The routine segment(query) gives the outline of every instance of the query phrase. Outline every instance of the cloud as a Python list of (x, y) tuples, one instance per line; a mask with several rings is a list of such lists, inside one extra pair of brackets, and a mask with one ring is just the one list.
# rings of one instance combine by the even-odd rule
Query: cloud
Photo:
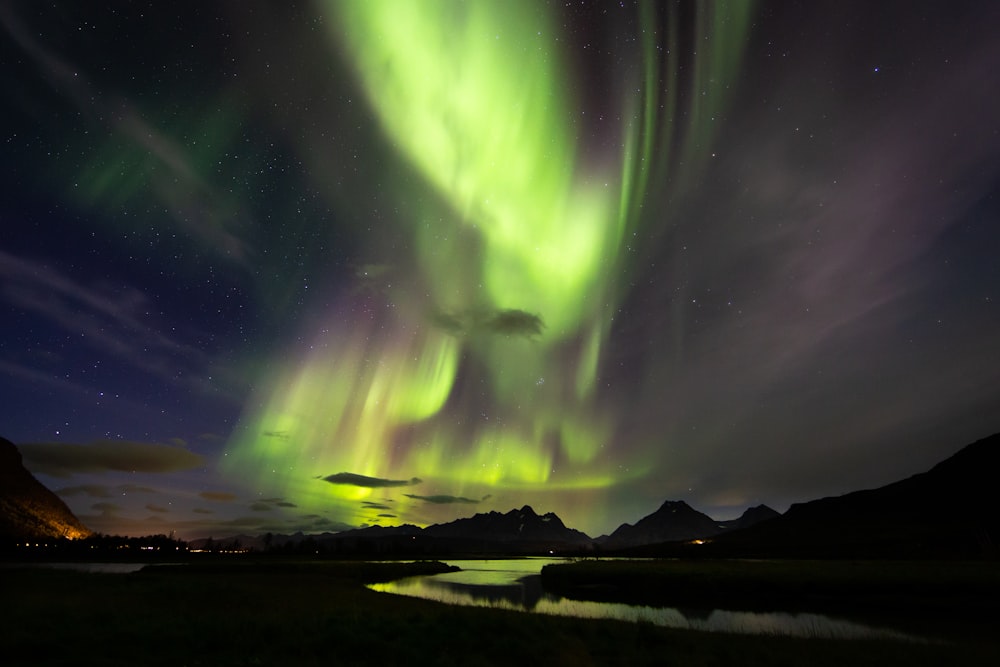
[(367, 509), (389, 510), (391, 507), (387, 505), (370, 501), (362, 501), (362, 505)]
[(430, 319), (433, 324), (452, 335), (492, 334), (531, 337), (539, 335), (544, 328), (544, 323), (539, 315), (516, 309), (503, 309), (492, 311), (471, 310), (455, 313), (440, 311), (431, 313)]
[(481, 501), (463, 497), (448, 495), (436, 495), (424, 496), (413, 494), (402, 494), (412, 499), (425, 501), (434, 504), (476, 504)]
[(91, 198), (111, 205), (123, 197), (156, 198), (180, 231), (200, 240), (205, 248), (214, 249), (222, 257), (246, 266), (253, 252), (234, 227), (250, 217), (247, 211), (233, 208), (229, 199), (200, 174), (184, 145), (162, 131), (142, 115), (140, 110), (119, 96), (107, 95), (83, 72), (78, 64), (64, 59), (36, 37), (14, 12), (3, 11), (3, 21), (6, 31), (25, 54), (30, 57), (56, 90), (73, 102), (84, 117), (100, 123), (101, 131), (109, 134), (132, 154), (142, 156), (143, 173), (139, 187), (122, 188), (120, 181), (103, 179), (87, 174), (91, 180)]
[(55, 491), (56, 494), (65, 497), (83, 495), (87, 495), (96, 498), (111, 498), (113, 495), (109, 487), (104, 485), (79, 485), (81, 486), (64, 487)]
[(109, 498), (130, 493), (159, 493), (156, 490), (148, 487), (136, 485), (122, 485), (111, 487), (104, 485), (90, 484), (76, 486), (66, 487), (56, 490), (56, 493), (61, 496), (71, 496), (86, 495), (97, 498)]
[(194, 513), (201, 514), (214, 514), (214, 511), (208, 509), (200, 508), (195, 508), (191, 511)]
[(123, 495), (130, 493), (151, 493), (155, 494), (160, 492), (155, 489), (149, 487), (138, 485), (126, 484), (115, 487), (116, 491), (118, 491)]
[(153, 310), (149, 296), (137, 290), (113, 288), (108, 285), (86, 285), (72, 275), (61, 272), (43, 261), (25, 259), (0, 251), (0, 298), (25, 311), (33, 312), (94, 346), (139, 369), (169, 381), (202, 383), (204, 379), (200, 370), (209, 362), (206, 354), (198, 347), (184, 343), (161, 332), (149, 318), (148, 311)]
[(62, 391), (69, 392), (90, 396), (92, 390), (88, 386), (60, 377), (53, 377), (51, 372), (47, 372), (16, 363), (3, 360), (0, 364), (0, 373), (10, 378), (18, 378), (38, 386), (54, 388)]
[(378, 517), (393, 518), (397, 518), (397, 515), (389, 513), (381, 513), (377, 515)]
[(467, 327), (462, 318), (442, 311), (431, 313), (430, 319), (433, 324), (448, 333), (457, 336), (466, 333)]
[(383, 488), (388, 487), (411, 486), (422, 483), (421, 479), (414, 477), (408, 480), (395, 480), (370, 477), (353, 473), (343, 472), (323, 477), (322, 479), (332, 484), (341, 485), (347, 485), (368, 488)]
[(226, 492), (205, 491), (198, 494), (203, 499), (221, 502), (228, 502), (236, 499), (237, 495)]
[(544, 327), (544, 323), (538, 315), (515, 309), (500, 310), (492, 316), (486, 323), (486, 328), (494, 333), (505, 335), (517, 335), (529, 337), (539, 335)]
[(340, 532), (354, 529), (358, 527), (339, 521), (334, 521), (325, 517), (320, 517), (312, 521), (312, 526), (317, 527), (323, 526), (325, 530), (333, 532)]
[(121, 508), (117, 504), (106, 502), (102, 502), (100, 503), (95, 503), (91, 505), (91, 509), (98, 511), (102, 517), (116, 517), (118, 512)]
[(62, 478), (72, 477), (75, 473), (97, 473), (111, 471), (161, 473), (193, 469), (203, 465), (205, 460), (201, 456), (181, 447), (138, 442), (101, 440), (86, 445), (59, 443), (32, 443), (19, 446), (27, 467), (34, 472)]
[(277, 507), (295, 508), (297, 505), (280, 497), (273, 497), (256, 500), (250, 507), (254, 511), (262, 512), (265, 511), (270, 511)]
[(146, 509), (152, 512), (165, 513), (169, 512), (169, 509), (165, 507), (154, 505), (150, 503), (145, 505)]

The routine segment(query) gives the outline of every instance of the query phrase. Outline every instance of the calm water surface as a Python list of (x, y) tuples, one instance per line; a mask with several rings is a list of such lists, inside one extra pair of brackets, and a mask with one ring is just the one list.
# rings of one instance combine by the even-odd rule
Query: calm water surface
[(430, 599), (450, 604), (499, 608), (552, 615), (645, 622), (672, 628), (718, 632), (854, 639), (871, 638), (918, 639), (893, 630), (871, 627), (843, 619), (808, 613), (752, 612), (717, 610), (694, 610), (571, 600), (546, 592), (541, 585), (540, 571), (545, 564), (565, 562), (561, 559), (528, 558), (512, 560), (454, 560), (447, 563), (462, 568), (459, 572), (413, 577), (385, 583), (371, 584), (369, 588), (381, 592)]
[(149, 563), (102, 562), (31, 562), (29, 563), (16, 563), (0, 565), (0, 567), (13, 568), (24, 568), (63, 569), (95, 573), (126, 574), (138, 571), (147, 566)]

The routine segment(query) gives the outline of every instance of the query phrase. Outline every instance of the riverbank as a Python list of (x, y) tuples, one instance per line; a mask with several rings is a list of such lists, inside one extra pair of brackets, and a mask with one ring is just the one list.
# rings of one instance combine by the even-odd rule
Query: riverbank
[(720, 609), (763, 612), (816, 613), (836, 615), (932, 638), (993, 641), (995, 619), (1000, 611), (1000, 564), (992, 561), (941, 561), (727, 560), (590, 560), (547, 566), (541, 570), (544, 589), (571, 599), (705, 610)]
[(382, 594), (364, 588), (364, 583), (416, 573), (414, 568), (442, 568), (436, 565), (333, 562), (250, 563), (213, 563), (154, 567), (129, 575), (96, 574), (50, 569), (5, 570), (1, 634), (6, 664), (54, 665), (77, 664), (128, 665), (504, 665), (515, 664), (576, 665), (784, 665), (987, 664), (999, 655), (989, 646), (972, 645), (916, 644), (886, 640), (833, 640), (711, 634), (660, 628), (645, 624), (539, 616), (495, 609), (456, 607), (418, 599)]

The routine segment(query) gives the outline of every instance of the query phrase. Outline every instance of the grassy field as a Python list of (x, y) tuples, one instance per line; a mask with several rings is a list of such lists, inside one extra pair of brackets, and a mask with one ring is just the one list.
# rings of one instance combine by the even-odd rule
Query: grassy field
[(573, 563), (546, 566), (541, 573), (545, 588), (569, 598), (688, 608), (823, 613), (896, 629), (926, 637), (942, 637), (959, 641), (994, 640), (996, 621), (1000, 616), (1000, 562), (743, 560), (584, 560)]
[(882, 640), (849, 641), (713, 634), (665, 629), (643, 624), (539, 616), (501, 610), (449, 606), (429, 601), (380, 594), (366, 589), (362, 583), (412, 574), (416, 566), (334, 562), (231, 563), (152, 568), (136, 574), (91, 574), (62, 570), (2, 569), (0, 636), (4, 665), (494, 665), (758, 665), (923, 665), (1000, 664), (998, 647), (987, 642), (917, 644)]

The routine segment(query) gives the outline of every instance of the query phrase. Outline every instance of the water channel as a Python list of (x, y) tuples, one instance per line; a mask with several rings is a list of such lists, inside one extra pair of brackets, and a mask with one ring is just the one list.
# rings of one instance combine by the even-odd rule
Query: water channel
[(46, 562), (26, 562), (4, 563), (0, 564), (0, 569), (29, 568), (67, 570), (90, 573), (115, 574), (127, 574), (136, 572), (150, 565), (149, 563), (119, 562), (90, 562), (86, 561), (68, 562)]
[(429, 599), (450, 604), (507, 609), (531, 613), (652, 623), (671, 628), (718, 632), (850, 639), (883, 638), (914, 640), (919, 639), (890, 629), (872, 627), (848, 620), (810, 613), (759, 612), (689, 609), (641, 606), (618, 603), (569, 600), (545, 591), (541, 584), (540, 570), (545, 564), (566, 562), (560, 559), (538, 558), (506, 560), (455, 560), (446, 562), (462, 569), (458, 572), (412, 577), (386, 583), (370, 584), (369, 588), (380, 592)]

